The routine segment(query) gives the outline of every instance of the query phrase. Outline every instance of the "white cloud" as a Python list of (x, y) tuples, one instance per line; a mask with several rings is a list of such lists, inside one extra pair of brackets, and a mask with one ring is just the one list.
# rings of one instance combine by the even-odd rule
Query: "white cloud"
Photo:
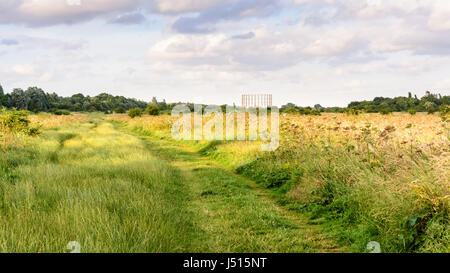
[(234, 0), (182, 0), (184, 1), (176, 0), (156, 0), (156, 6), (158, 11), (164, 13), (172, 13), (193, 12), (203, 10), (214, 6), (219, 4), (228, 3), (234, 2)]
[(431, 13), (428, 21), (428, 25), (430, 29), (435, 31), (450, 30), (450, 2), (446, 0), (436, 0), (433, 4), (431, 9)]
[(34, 65), (28, 64), (24, 64), (20, 65), (14, 65), (11, 69), (11, 71), (17, 74), (22, 75), (34, 75), (36, 70)]
[(22, 0), (22, 2), (18, 8), (18, 12), (28, 15), (39, 17), (66, 16), (85, 13), (93, 13), (113, 11), (129, 8), (137, 4), (138, 1), (134, 0), (84, 0), (80, 0), (80, 4), (78, 5), (71, 4), (71, 2), (66, 0)]
[(169, 69), (173, 66), (198, 67), (219, 70), (255, 71), (253, 72), (276, 70), (292, 66), (304, 61), (310, 61), (316, 58), (329, 58), (340, 59), (341, 56), (347, 59), (353, 54), (359, 54), (359, 51), (366, 48), (364, 40), (360, 38), (358, 33), (354, 33), (343, 28), (337, 30), (329, 27), (322, 27), (319, 32), (314, 27), (303, 25), (286, 28), (282, 32), (264, 25), (248, 32), (253, 34), (251, 39), (234, 39), (229, 35), (222, 33), (204, 35), (180, 34), (174, 35), (160, 41), (150, 48), (148, 55), (151, 63), (157, 63), (159, 68), (163, 65)]
[(434, 88), (432, 89), (439, 90), (450, 90), (450, 79), (445, 79), (441, 80), (433, 84), (435, 85), (431, 86)]
[(248, 0), (151, 0), (81, 0), (81, 5), (69, 6), (65, 0), (1, 0), (0, 7), (0, 42), (2, 63), (0, 78), (7, 88), (37, 85), (64, 94), (79, 92), (123, 91), (125, 95), (148, 99), (155, 95), (170, 100), (180, 100), (204, 97), (206, 102), (237, 95), (244, 89), (251, 91), (271, 90), (293, 101), (316, 102), (332, 105), (336, 94), (341, 94), (339, 103), (354, 99), (358, 91), (368, 98), (381, 92), (385, 95), (402, 95), (405, 89), (436, 87), (445, 89), (448, 84), (443, 79), (448, 78), (450, 51), (450, 13), (449, 2), (445, 0)]
[(41, 26), (59, 24), (73, 24), (78, 22), (88, 20), (100, 16), (111, 14), (128, 12), (141, 6), (148, 8), (151, 4), (145, 4), (145, 1), (135, 0), (80, 0), (80, 5), (73, 5), (70, 1), (64, 0), (3, 0), (0, 4), (0, 23), (11, 23), (26, 24), (29, 26)]
[[(309, 55), (316, 56), (330, 56), (342, 54), (346, 54), (352, 49), (358, 50), (358, 48), (353, 48), (358, 44), (355, 34), (344, 29), (335, 29), (331, 30), (325, 31), (320, 31), (320, 38), (316, 39), (310, 43), (303, 49), (303, 52)], [(308, 40), (308, 37), (304, 37), (304, 39)]]

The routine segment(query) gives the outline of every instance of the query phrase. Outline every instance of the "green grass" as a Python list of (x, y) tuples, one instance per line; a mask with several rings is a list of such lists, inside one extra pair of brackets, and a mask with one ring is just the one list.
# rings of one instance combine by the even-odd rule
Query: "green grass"
[[(439, 187), (439, 170), (435, 169), (430, 161), (418, 157), (414, 159), (416, 163), (408, 166), (394, 166), (392, 171), (380, 170), (362, 162), (358, 156), (349, 155), (346, 151), (335, 148), (324, 151), (321, 147), (306, 145), (295, 150), (281, 148), (275, 152), (263, 154), (248, 163), (240, 159), (241, 164), (229, 164), (231, 158), (237, 158), (226, 143), (217, 144), (202, 150), (203, 154), (223, 165), (233, 168), (237, 173), (254, 181), (271, 191), (273, 197), (286, 207), (310, 217), (325, 226), (328, 233), (339, 238), (341, 243), (351, 246), (349, 251), (364, 252), (369, 241), (379, 241), (383, 252), (450, 252), (450, 223), (449, 208), (443, 203), (438, 203), (436, 196), (445, 195)], [(412, 180), (427, 188), (427, 193), (421, 199), (408, 188)], [(328, 158), (340, 159), (329, 162)]]
[(86, 124), (47, 133), (27, 148), (17, 148), (5, 151), (1, 165), (5, 176), (0, 180), (1, 186), (0, 250), (6, 252), (62, 252), (69, 241), (79, 241), (84, 252), (180, 252), (190, 249), (190, 238), (195, 232), (195, 226), (186, 207), (188, 201), (180, 173), (177, 169), (170, 167), (148, 153), (140, 141), (115, 131), (110, 124), (102, 123), (97, 127), (93, 124)]
[(64, 252), (69, 241), (80, 242), (82, 252), (331, 252), (342, 251), (333, 240), (324, 236), (320, 227), (309, 222), (306, 217), (279, 206), (266, 191), (251, 181), (244, 179), (198, 155), (164, 140), (156, 140), (146, 136), (128, 132), (116, 124), (104, 121), (100, 115), (89, 121), (46, 131), (39, 137), (31, 140), (23, 146), (3, 150), (0, 165), (0, 252)]
[[(126, 127), (138, 134), (147, 136), (154, 143), (172, 143), (175, 151), (185, 149), (199, 154), (204, 158), (257, 183), (256, 189), (264, 188), (264, 194), (278, 206), (325, 228), (327, 234), (339, 239), (339, 243), (348, 246), (347, 250), (354, 252), (366, 252), (367, 243), (371, 241), (380, 242), (383, 252), (419, 252), (450, 252), (450, 210), (448, 204), (448, 165), (438, 165), (438, 161), (421, 153), (410, 153), (408, 148), (391, 147), (384, 142), (378, 151), (378, 160), (368, 160), (366, 152), (362, 154), (338, 143), (325, 145), (309, 142), (306, 138), (300, 145), (282, 145), (276, 152), (264, 153), (258, 152), (259, 142), (244, 142), (214, 141), (210, 142), (174, 141), (170, 139), (168, 130), (153, 130), (151, 119), (144, 122), (121, 123)], [(215, 196), (216, 190), (207, 190), (204, 195)], [(162, 154), (166, 153), (167, 149), (162, 149)], [(201, 173), (202, 178), (209, 175)], [(206, 179), (214, 180), (214, 176)], [(408, 156), (400, 155), (407, 152)]]
[(319, 227), (308, 222), (307, 218), (282, 208), (272, 199), (270, 194), (255, 183), (238, 176), (211, 161), (168, 141), (155, 140), (148, 137), (142, 137), (147, 141), (148, 149), (154, 154), (169, 162), (181, 170), (186, 178), (193, 196), (190, 208), (197, 216), (204, 235), (201, 248), (196, 250), (212, 252), (335, 252), (340, 250), (331, 239), (325, 237)]

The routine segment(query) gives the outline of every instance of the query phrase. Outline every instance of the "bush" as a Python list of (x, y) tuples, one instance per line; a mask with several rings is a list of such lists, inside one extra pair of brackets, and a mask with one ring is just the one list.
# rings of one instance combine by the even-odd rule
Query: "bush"
[(128, 114), (131, 118), (140, 117), (141, 117), (143, 112), (141, 108), (133, 108), (129, 110)]
[(157, 106), (153, 105), (148, 105), (145, 111), (146, 113), (146, 114), (155, 116), (159, 115), (159, 110)]
[(28, 117), (28, 111), (22, 110), (18, 111), (15, 109), (9, 110), (9, 111), (3, 108), (0, 115), (0, 128), (2, 133), (16, 134), (20, 133), (33, 136), (39, 134), (39, 127), (31, 127), (30, 124), (31, 123)]
[(52, 113), (52, 114), (57, 115), (68, 115), (72, 114), (70, 112), (66, 110), (62, 110), (56, 109), (57, 110), (53, 110)]
[(442, 105), (439, 109), (439, 113), (443, 121), (447, 121), (450, 115), (450, 105)]
[(382, 109), (380, 112), (380, 114), (385, 115), (391, 114), (392, 113), (390, 109), (388, 108), (384, 108), (386, 109)]
[(349, 109), (345, 112), (349, 115), (359, 115), (360, 113), (360, 111), (354, 108), (351, 108)]
[(116, 113), (121, 114), (122, 114), (126, 112), (124, 108), (120, 107), (116, 107), (116, 109), (115, 107), (113, 111)]
[(417, 112), (417, 110), (412, 108), (408, 110), (408, 113), (411, 115), (415, 115)]
[(298, 114), (299, 112), (297, 108), (284, 108), (286, 109), (282, 109), (283, 114), (284, 113), (291, 114)]
[(313, 110), (309, 111), (309, 113), (305, 113), (308, 115), (321, 116), (321, 111), (317, 110)]

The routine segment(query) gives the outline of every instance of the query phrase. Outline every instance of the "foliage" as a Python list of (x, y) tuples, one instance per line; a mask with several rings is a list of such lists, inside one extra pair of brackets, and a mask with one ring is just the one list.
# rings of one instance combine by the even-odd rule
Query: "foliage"
[(349, 108), (348, 110), (347, 108), (346, 114), (351, 115), (358, 115), (362, 112), (361, 111), (354, 108)]
[[(56, 128), (44, 131), (45, 137), (31, 139), (28, 145), (5, 150), (0, 158), (0, 191), (1, 195), (0, 240), (3, 252), (20, 252), (47, 253), (64, 252), (68, 241), (75, 240), (80, 243), (82, 253), (102, 252), (125, 253), (146, 252), (165, 253), (184, 252), (263, 252), (311, 252), (336, 251), (334, 242), (322, 236), (318, 225), (305, 225), (306, 220), (280, 208), (277, 204), (261, 197), (263, 192), (257, 192), (243, 179), (218, 166), (205, 165), (205, 160), (194, 154), (164, 142), (158, 142), (127, 132), (123, 128), (103, 120), (104, 115), (98, 113), (60, 116), (42, 114), (31, 116), (45, 123), (48, 119), (67, 122), (58, 124)], [(80, 121), (73, 121), (77, 115), (84, 116)], [(161, 117), (147, 117), (153, 121)], [(129, 118), (125, 115), (116, 115), (121, 118)]]
[(288, 104), (283, 106), (282, 105), (281, 111), (279, 112), (288, 114), (291, 113), (296, 113), (302, 115), (314, 115), (319, 116), (321, 115), (321, 111), (325, 111), (323, 110), (325, 109), (320, 107), (322, 106), (318, 105), (317, 104), (315, 108), (307, 107), (300, 107), (295, 105), (291, 103)]
[[(209, 142), (182, 142), (182, 145), (189, 145), (211, 159), (255, 181), (272, 192), (279, 202), (291, 209), (308, 215), (325, 223), (332, 233), (346, 242), (351, 242), (353, 251), (364, 252), (369, 241), (379, 241), (383, 252), (450, 252), (450, 188), (448, 162), (448, 125), (438, 117), (420, 113), (415, 115), (403, 114), (383, 116), (352, 108), (359, 115), (325, 114), (315, 117), (298, 115), (298, 109), (289, 106), (295, 114), (281, 115), (280, 146), (276, 152), (260, 153), (260, 142), (239, 141)], [(169, 116), (131, 120), (126, 117), (111, 117), (128, 123), (131, 128), (138, 128), (140, 132), (145, 132), (157, 139), (170, 139), (170, 125), (174, 120)], [(448, 108), (441, 107), (442, 113), (448, 113)]]
[(5, 134), (24, 134), (32, 136), (39, 134), (39, 127), (32, 126), (28, 116), (28, 112), (24, 110), (17, 111), (16, 109), (8, 110), (3, 108), (0, 115), (0, 131)]
[(119, 106), (119, 107), (114, 108), (113, 111), (115, 113), (122, 114), (126, 112), (124, 108)]
[[(138, 107), (143, 109), (147, 106), (146, 102), (141, 101), (134, 99), (126, 98), (122, 96), (113, 96), (109, 94), (102, 93), (94, 97), (86, 96), (82, 94), (76, 94), (70, 97), (63, 97), (59, 96), (55, 93), (46, 93), (41, 89), (37, 87), (29, 87), (26, 91), (16, 87), (10, 94), (3, 94), (3, 88), (0, 89), (0, 105), (10, 108), (15, 108), (19, 110), (27, 110), (33, 112), (48, 112), (54, 109), (65, 110), (75, 112), (92, 112), (96, 111), (101, 112), (111, 112), (118, 109), (123, 109), (123, 113), (132, 108)], [(166, 105), (165, 102), (160, 104)]]
[(55, 109), (51, 109), (50, 112), (55, 115), (59, 116), (64, 115), (70, 115), (71, 113), (69, 111), (65, 110)]
[(145, 111), (146, 114), (150, 115), (155, 116), (159, 115), (160, 112), (158, 107), (156, 105), (152, 104), (151, 104), (149, 105), (148, 105)]
[[(363, 112), (368, 113), (380, 113), (385, 115), (394, 112), (407, 112), (411, 113), (416, 112), (426, 112), (431, 114), (437, 112), (440, 107), (450, 104), (450, 96), (442, 96), (439, 94), (433, 94), (430, 92), (426, 92), (425, 96), (420, 99), (413, 97), (411, 93), (406, 97), (387, 98), (379, 97), (374, 98), (372, 101), (359, 101), (351, 102), (346, 108), (338, 107), (332, 107), (324, 108), (319, 105), (315, 105), (314, 109), (321, 112), (336, 113), (341, 113), (346, 112), (353, 115)], [(282, 106), (281, 112), (288, 113), (311, 114), (311, 107), (299, 107), (292, 103), (287, 104)]]
[(133, 108), (128, 111), (128, 113), (129, 117), (133, 118), (137, 117), (141, 117), (143, 112), (141, 108)]
[(425, 112), (432, 113), (436, 112), (441, 105), (450, 105), (450, 96), (443, 96), (439, 94), (432, 94), (431, 92), (427, 91), (425, 95), (420, 99), (413, 97), (411, 93), (406, 97), (386, 98), (380, 97), (376, 97), (374, 100), (370, 101), (351, 102), (348, 106), (348, 108), (354, 108), (358, 110), (364, 110), (365, 112), (372, 113), (381, 112), (385, 113), (390, 112), (406, 112), (411, 109), (414, 109), (418, 112)]
[(443, 121), (448, 121), (450, 117), (450, 105), (442, 105), (439, 110), (439, 113)]
[[(130, 98), (126, 98), (122, 96), (114, 96), (106, 93), (102, 93), (94, 97), (86, 96), (80, 93), (67, 97), (63, 97), (59, 96), (55, 93), (46, 93), (41, 89), (37, 87), (30, 87), (24, 91), (19, 88), (15, 88), (10, 94), (4, 94), (3, 89), (0, 84), (0, 105), (10, 108), (15, 108), (21, 110), (28, 110), (32, 112), (46, 112), (50, 109), (57, 109), (66, 110), (74, 112), (85, 112), (124, 113), (133, 108), (140, 108), (144, 109), (148, 108), (147, 114), (156, 115), (162, 112), (166, 113), (182, 102), (172, 103), (168, 103), (164, 100), (160, 102), (154, 96), (150, 103)], [(425, 95), (420, 99), (410, 93), (405, 97), (386, 98), (382, 97), (377, 97), (370, 101), (358, 101), (352, 102), (346, 107), (324, 107), (319, 104), (314, 105), (314, 107), (301, 107), (291, 103), (284, 104), (280, 109), (282, 113), (295, 113), (303, 115), (320, 115), (324, 112), (331, 113), (342, 113), (346, 112), (351, 114), (366, 113), (378, 113), (387, 114), (393, 112), (409, 112), (410, 109), (415, 109), (416, 112), (423, 112), (434, 113), (439, 111), (440, 107), (450, 104), (450, 96), (444, 96), (427, 91)], [(186, 103), (190, 110), (194, 111), (194, 103)], [(227, 105), (221, 105), (223, 112)], [(206, 105), (201, 105), (203, 110)]]
[(8, 99), (4, 92), (2, 85), (0, 83), (0, 107), (3, 106), (7, 106)]

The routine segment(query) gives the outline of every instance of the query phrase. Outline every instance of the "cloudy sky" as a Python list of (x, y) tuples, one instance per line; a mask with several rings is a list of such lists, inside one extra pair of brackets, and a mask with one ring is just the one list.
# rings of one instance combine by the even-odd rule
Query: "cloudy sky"
[(376, 96), (401, 96), (410, 91), (422, 96), (427, 89), (449, 95), (450, 91), (450, 1), (445, 0), (174, 0), (0, 0), (0, 82), (8, 92), (17, 87), (39, 86), (48, 92), (56, 92), (61, 95), (71, 95), (79, 92), (92, 95), (104, 92), (147, 100), (154, 96), (171, 102), (190, 101), (205, 103), (239, 103), (241, 93), (272, 93), (276, 104), (280, 105), (289, 102), (305, 105), (343, 106), (354, 100), (371, 99)]

